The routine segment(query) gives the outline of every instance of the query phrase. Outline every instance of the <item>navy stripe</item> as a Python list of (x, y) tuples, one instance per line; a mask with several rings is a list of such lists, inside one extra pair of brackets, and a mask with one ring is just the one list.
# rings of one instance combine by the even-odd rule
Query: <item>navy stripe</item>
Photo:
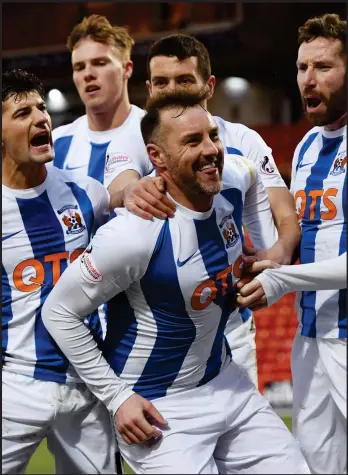
[(119, 376), (122, 372), (132, 349), (137, 336), (137, 329), (138, 325), (132, 308), (127, 297), (126, 292), (122, 292), (110, 300), (107, 304), (107, 330), (105, 339), (103, 345), (103, 354), (113, 370)]
[(142, 374), (132, 389), (145, 397), (151, 399), (165, 396), (169, 387), (173, 384), (181, 368), (187, 354), (196, 336), (196, 328), (186, 310), (185, 303), (180, 287), (175, 259), (174, 259), (172, 243), (168, 220), (164, 224), (157, 241), (156, 250), (151, 259), (147, 270), (140, 282), (141, 287), (147, 302), (152, 312), (157, 328), (157, 335), (155, 343)]
[(242, 152), (239, 150), (233, 147), (226, 146), (226, 150), (228, 154), (233, 154), (237, 155), (244, 156)]
[(90, 240), (96, 230), (94, 225), (95, 223), (94, 211), (93, 206), (89, 197), (84, 189), (80, 187), (75, 183), (71, 182), (66, 182), (66, 184), (71, 190), (74, 196), (77, 201), (81, 211), (85, 222), (88, 234), (88, 240)]
[(317, 132), (311, 134), (304, 143), (301, 148), (298, 157), (298, 161), (296, 167), (296, 173), (303, 159), (306, 152), (309, 148), (317, 136), (319, 132)]
[(2, 361), (4, 362), (6, 357), (6, 353), (8, 342), (8, 327), (9, 323), (13, 318), (12, 305), (11, 307), (12, 301), (12, 296), (11, 287), (9, 283), (9, 279), (5, 269), (2, 264)]
[(198, 386), (205, 384), (213, 378), (219, 373), (222, 362), (221, 358), (224, 341), (224, 331), (229, 316), (234, 309), (228, 308), (228, 292), (233, 290), (232, 281), (232, 276), (230, 272), (227, 277), (227, 293), (222, 294), (223, 287), (221, 279), (217, 279), (216, 275), (225, 269), (229, 266), (228, 256), (225, 248), (225, 244), (216, 221), (216, 211), (214, 209), (210, 217), (204, 220), (194, 220), (200, 252), (205, 266), (210, 279), (214, 281), (218, 290), (215, 301), (211, 305), (218, 305), (221, 309), (221, 316), (216, 335), (212, 347), (211, 353), (208, 359), (205, 373)]
[[(243, 210), (243, 206), (242, 193), (240, 190), (232, 188), (233, 189), (227, 189), (222, 191), (221, 195), (230, 202), (234, 206), (233, 217), (237, 227), (240, 237), (241, 235), (242, 244), (244, 244), (245, 240), (243, 232), (242, 220)], [(247, 321), (251, 317), (252, 313), (250, 309), (246, 308), (245, 309), (239, 310), (239, 314), (243, 322)]]
[(88, 166), (88, 176), (93, 177), (102, 184), (104, 184), (105, 165), (106, 161), (106, 155), (107, 149), (110, 143), (110, 142), (100, 144), (91, 142), (91, 153)]
[[(342, 137), (330, 139), (322, 136), (323, 146), (319, 153), (316, 163), (312, 166), (311, 171), (307, 178), (304, 190), (307, 198), (302, 223), (302, 235), (300, 251), (300, 260), (302, 264), (315, 262), (315, 247), (316, 237), (321, 220), (320, 213), (321, 197), (318, 197), (314, 210), (314, 219), (310, 219), (310, 208), (312, 200), (309, 194), (311, 190), (323, 190), (323, 181), (327, 178), (340, 146), (342, 142)], [(316, 300), (316, 291), (303, 291), (301, 298), (300, 305), (302, 309), (302, 330), (301, 334), (308, 337), (316, 338), (316, 312), (315, 308)]]
[[(338, 324), (339, 332), (339, 338), (347, 338), (347, 289), (340, 289), (339, 292), (339, 298), (338, 302), (339, 308)], [(344, 186), (343, 185), (342, 198), (343, 220), (344, 220), (342, 232), (340, 240), (339, 255), (340, 255), (347, 251), (347, 175), (345, 175)]]
[[(66, 373), (69, 363), (46, 329), (42, 322), (41, 315), (41, 310), (44, 303), (53, 286), (53, 269), (52, 262), (45, 262), (45, 257), (50, 254), (66, 252), (64, 235), (63, 231), (45, 191), (39, 197), (31, 199), (23, 199), (17, 198), (17, 202), (27, 234), (33, 250), (34, 258), (41, 262), (44, 269), (44, 283), (40, 289), (40, 303), (35, 314), (35, 335), (36, 363), (34, 373), (34, 378), (50, 381), (54, 381), (62, 383), (66, 382)], [(60, 272), (62, 273), (67, 266), (67, 260), (63, 258), (60, 262)]]
[(73, 136), (67, 136), (59, 138), (54, 142), (55, 157), (53, 163), (57, 168), (63, 169), (64, 168), (64, 164), (69, 150)]

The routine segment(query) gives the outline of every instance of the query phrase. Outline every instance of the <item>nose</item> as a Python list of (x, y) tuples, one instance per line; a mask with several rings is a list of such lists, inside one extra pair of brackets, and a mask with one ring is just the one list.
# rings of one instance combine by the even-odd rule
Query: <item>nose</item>
[(93, 67), (89, 66), (91, 65), (86, 65), (83, 76), (85, 81), (88, 82), (95, 79), (96, 76), (95, 75)]
[(45, 127), (49, 120), (48, 115), (47, 113), (39, 109), (35, 109), (34, 124), (35, 126), (40, 127)]
[(315, 72), (313, 68), (308, 68), (305, 72), (303, 82), (304, 87), (306, 87), (315, 86), (316, 82), (316, 77)]
[(216, 144), (212, 141), (210, 137), (207, 137), (205, 141), (203, 143), (203, 155), (207, 156), (216, 155), (217, 155), (219, 151)]

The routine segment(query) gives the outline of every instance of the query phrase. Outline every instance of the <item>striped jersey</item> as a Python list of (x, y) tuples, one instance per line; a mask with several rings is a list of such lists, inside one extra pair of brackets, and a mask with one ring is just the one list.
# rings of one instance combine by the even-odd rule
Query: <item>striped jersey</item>
[[(346, 133), (347, 127), (334, 131), (327, 131), (322, 127), (314, 127), (304, 137), (297, 147), (293, 158), (291, 192), (293, 193), (302, 230), (300, 260), (303, 264), (321, 261), (339, 256), (347, 251), (347, 179), (346, 175), (347, 163)], [(297, 293), (296, 306), (302, 335), (310, 337), (347, 338), (347, 292), (345, 288), (341, 290), (306, 291)]]
[(53, 165), (60, 169), (73, 170), (78, 176), (87, 175), (94, 178), (107, 187), (122, 171), (132, 169), (138, 172), (141, 177), (148, 174), (153, 168), (149, 158), (141, 135), (140, 122), (145, 112), (133, 104), (130, 112), (124, 123), (117, 128), (105, 131), (93, 131), (89, 129), (86, 114), (70, 124), (59, 127), (53, 130), (53, 137), (55, 153)]
[(63, 272), (84, 250), (98, 227), (106, 222), (108, 214), (109, 196), (105, 188), (92, 178), (73, 179), (70, 173), (49, 166), (47, 176), (43, 183), (35, 188), (23, 190), (11, 189), (2, 185), (2, 364), (5, 369), (38, 379), (62, 383), (80, 381), (75, 372), (44, 326), (41, 319), (41, 309), (48, 295)]
[[(272, 216), (265, 190), (252, 163), (237, 156), (225, 162), (223, 176), (223, 190), (213, 198), (213, 206), (207, 212), (195, 212), (178, 204), (174, 217), (166, 220), (144, 220), (122, 208), (116, 209), (117, 216), (99, 229), (89, 247), (63, 277), (45, 305), (45, 321), (58, 322), (49, 328), (62, 347), (74, 361), (74, 348), (83, 344), (81, 331), (76, 327), (76, 335), (80, 335), (79, 344), (68, 343), (74, 341), (74, 316), (89, 312), (106, 300), (112, 299), (114, 307), (110, 310), (103, 353), (114, 372), (136, 392), (149, 400), (205, 384), (217, 375), (232, 359), (224, 334), (225, 325), (234, 308), (230, 298), (241, 271), (242, 238), (242, 220), (272, 222)], [(74, 364), (85, 381), (96, 389), (99, 374), (107, 374), (97, 353), (93, 362), (91, 350), (83, 363), (77, 352)], [(257, 198), (249, 210), (243, 209), (247, 193)], [(68, 295), (62, 308), (61, 295)], [(78, 291), (79, 299), (73, 298)], [(101, 391), (101, 400), (106, 395)]]

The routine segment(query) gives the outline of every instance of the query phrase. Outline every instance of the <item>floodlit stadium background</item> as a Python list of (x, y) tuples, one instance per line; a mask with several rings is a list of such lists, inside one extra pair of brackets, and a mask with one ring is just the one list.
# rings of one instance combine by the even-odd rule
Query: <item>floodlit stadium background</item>
[[(272, 149), (274, 158), (285, 181), (289, 185), (292, 156), (296, 145), (310, 127), (303, 115), (296, 80), (297, 30), (308, 18), (325, 13), (337, 13), (344, 19), (347, 15), (346, 3), (248, 3), (184, 2), (167, 3), (151, 2), (110, 2), (52, 3), (3, 3), (2, 29), (3, 33), (3, 69), (20, 68), (27, 69), (43, 79), (47, 90), (47, 104), (55, 127), (72, 121), (85, 112), (72, 81), (70, 55), (65, 46), (66, 39), (74, 25), (87, 15), (94, 13), (104, 15), (114, 24), (127, 26), (136, 43), (133, 49), (134, 72), (129, 84), (131, 102), (142, 107), (147, 97), (146, 80), (146, 57), (148, 48), (156, 39), (178, 31), (195, 36), (205, 44), (211, 56), (212, 72), (217, 78), (216, 94), (209, 102), (210, 112), (232, 122), (239, 122), (257, 131)], [(291, 347), (297, 324), (293, 307), (294, 295), (288, 294), (276, 305), (255, 314), (257, 331), (256, 338), (260, 389), (274, 406), (283, 410), (291, 407), (292, 396), (290, 362)], [(30, 469), (30, 473), (51, 473), (52, 460), (47, 458), (47, 452), (41, 450), (39, 463)]]

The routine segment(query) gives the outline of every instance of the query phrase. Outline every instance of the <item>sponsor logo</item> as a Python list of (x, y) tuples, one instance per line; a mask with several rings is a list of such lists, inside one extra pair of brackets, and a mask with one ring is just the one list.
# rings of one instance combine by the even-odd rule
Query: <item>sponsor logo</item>
[(188, 257), (188, 258), (183, 261), (179, 261), (181, 260), (177, 259), (177, 266), (180, 267), (184, 266), (190, 259), (194, 256), (195, 252), (193, 254)]
[(260, 171), (265, 174), (273, 174), (275, 171), (275, 166), (273, 162), (269, 157), (265, 156), (260, 166)]
[(76, 166), (72, 166), (66, 165), (66, 170), (73, 170), (82, 168), (86, 165)]
[(82, 224), (82, 220), (80, 214), (74, 210), (78, 209), (78, 205), (67, 205), (58, 210), (58, 214), (66, 213), (62, 216), (62, 220), (66, 227), (67, 227), (66, 234), (78, 234), (84, 231), (87, 228)]
[(19, 231), (3, 236), (2, 237), (2, 242), (14, 236), (22, 231), (23, 230), (19, 230)]
[(93, 259), (91, 254), (93, 248), (90, 244), (82, 255), (81, 260), (80, 267), (83, 274), (87, 280), (93, 283), (100, 283), (103, 279), (102, 275), (99, 271)]
[(133, 160), (127, 154), (119, 152), (108, 152), (106, 155), (106, 159), (105, 172), (108, 173), (112, 172), (116, 167), (124, 165), (129, 163)]
[(336, 176), (341, 174), (345, 172), (345, 167), (347, 163), (347, 155), (345, 155), (345, 152), (341, 152), (338, 156), (334, 163), (332, 171), (331, 170), (330, 175)]
[(221, 223), (219, 224), (219, 228), (222, 229), (222, 233), (225, 239), (226, 243), (226, 249), (227, 249), (234, 246), (238, 241), (239, 240), (239, 236), (236, 230), (236, 228), (232, 220), (232, 214), (230, 214), (222, 219)]

